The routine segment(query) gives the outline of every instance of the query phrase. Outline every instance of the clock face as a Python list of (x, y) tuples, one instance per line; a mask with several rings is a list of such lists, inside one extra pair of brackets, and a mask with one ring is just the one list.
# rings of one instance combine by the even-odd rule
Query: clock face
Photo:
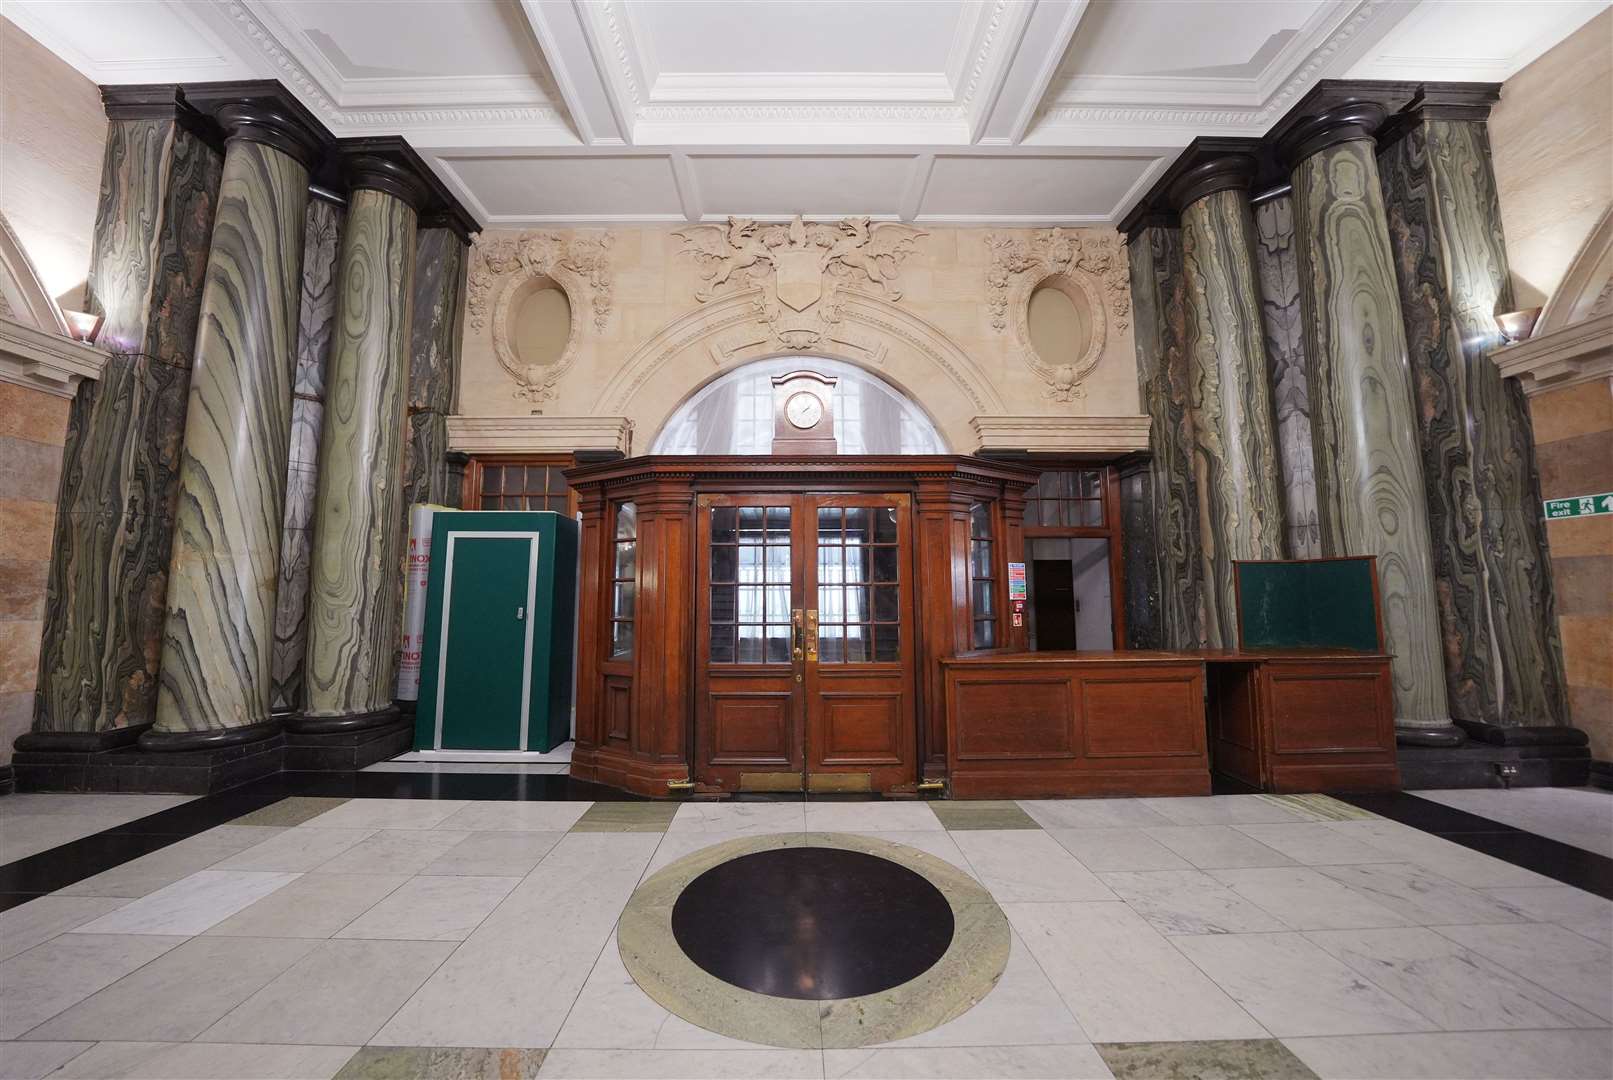
[(817, 395), (810, 392), (796, 392), (785, 402), (785, 415), (789, 422), (798, 429), (810, 429), (819, 422), (823, 414), (823, 404)]

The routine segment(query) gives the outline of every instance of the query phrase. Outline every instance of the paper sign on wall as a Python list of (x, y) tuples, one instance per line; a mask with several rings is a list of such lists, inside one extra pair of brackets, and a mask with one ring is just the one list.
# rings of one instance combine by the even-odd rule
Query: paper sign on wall
[(1022, 562), (1008, 562), (1008, 573), (1009, 601), (1022, 601), (1027, 600), (1026, 564)]

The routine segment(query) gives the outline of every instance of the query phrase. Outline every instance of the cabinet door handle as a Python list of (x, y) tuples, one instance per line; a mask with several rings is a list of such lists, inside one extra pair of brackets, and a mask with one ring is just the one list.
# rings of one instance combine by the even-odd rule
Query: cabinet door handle
[(524, 621), (525, 611), (524, 606), (518, 606), (516, 613), (516, 617), (517, 621)]
[(819, 612), (815, 609), (809, 609), (805, 612), (806, 620), (805, 632), (806, 640), (806, 661), (815, 664), (818, 660), (818, 620)]

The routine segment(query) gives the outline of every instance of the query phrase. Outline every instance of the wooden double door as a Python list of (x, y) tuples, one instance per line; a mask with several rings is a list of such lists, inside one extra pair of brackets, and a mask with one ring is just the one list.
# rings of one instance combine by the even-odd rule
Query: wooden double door
[(769, 495), (702, 494), (697, 501), (695, 780), (704, 788), (726, 790), (889, 790), (917, 782), (914, 611), (910, 496), (903, 494), (784, 494)]

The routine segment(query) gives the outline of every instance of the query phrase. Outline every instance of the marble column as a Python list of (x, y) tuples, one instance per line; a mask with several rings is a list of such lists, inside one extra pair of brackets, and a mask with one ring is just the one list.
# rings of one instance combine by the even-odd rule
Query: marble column
[(1514, 309), (1484, 114), (1487, 102), (1422, 106), (1378, 152), (1408, 342), (1421, 444), (1450, 712), (1460, 722), (1511, 728), (1568, 724), (1566, 688), (1527, 403), (1516, 380), (1503, 380), (1488, 352), (1502, 343), (1494, 315)]
[(458, 506), (461, 497), (448, 460), (446, 418), (452, 413), (458, 377), (469, 244), (458, 229), (433, 226), (419, 230), (414, 276), (413, 320), (408, 393), (409, 428), (404, 487), (403, 514), (416, 502)]
[(1170, 196), (1181, 217), (1183, 276), (1186, 297), (1185, 348), (1189, 366), (1189, 405), (1193, 436), (1192, 464), (1199, 509), (1199, 557), (1202, 568), (1205, 640), (1210, 648), (1237, 647), (1234, 561), (1280, 559), (1283, 555), (1283, 518), (1257, 276), (1254, 260), (1254, 229), (1247, 198), (1256, 163), (1250, 155), (1214, 156), (1188, 169), (1171, 187)]
[(273, 631), (289, 440), (305, 217), (310, 172), (324, 148), (320, 128), (288, 95), (233, 100), (225, 83), (213, 115), (227, 133), (222, 181), (204, 286), (180, 470), (180, 493), (169, 579), (155, 727), (139, 739), (145, 749), (191, 749), (249, 741), (275, 732), (270, 714)]
[(1159, 582), (1160, 636), (1166, 648), (1196, 648), (1204, 645), (1203, 576), (1198, 552), (1199, 506), (1191, 464), (1194, 439), (1188, 404), (1188, 364), (1185, 348), (1185, 296), (1180, 229), (1165, 224), (1151, 223), (1131, 234), (1127, 246), (1135, 321), (1135, 338), (1141, 402), (1150, 416), (1151, 490)]
[(1447, 702), (1417, 417), (1389, 233), (1374, 151), (1373, 134), (1386, 117), (1381, 104), (1348, 100), (1296, 124), (1282, 139), (1278, 150), (1291, 171), (1312, 418), (1319, 529), (1324, 555), (1377, 555), (1387, 650), (1392, 651), (1396, 720), (1403, 741), (1459, 743), (1461, 735), (1451, 724)]
[(80, 748), (132, 740), (153, 722), (167, 581), (178, 489), (180, 450), (209, 239), (220, 182), (222, 154), (197, 133), (200, 128), (173, 86), (109, 88), (103, 92), (109, 120), (87, 293), (89, 310), (105, 316), (99, 343), (111, 353), (99, 381), (82, 382), (70, 410), (47, 591), (31, 749), (50, 749), (57, 735), (72, 735)]
[(327, 371), (335, 316), (340, 234), (346, 207), (319, 197), (309, 200), (305, 220), (304, 249), (292, 421), (275, 622), (271, 706), (276, 713), (290, 713), (302, 709), (307, 635), (308, 592), (312, 553), (314, 512)]
[(408, 168), (385, 156), (358, 154), (347, 162), (350, 196), (343, 233), (320, 451), (309, 596), (305, 707), (294, 728), (311, 733), (363, 728), (395, 718), (393, 699), (403, 541), (403, 467), (418, 211), (427, 195), (423, 183)]

